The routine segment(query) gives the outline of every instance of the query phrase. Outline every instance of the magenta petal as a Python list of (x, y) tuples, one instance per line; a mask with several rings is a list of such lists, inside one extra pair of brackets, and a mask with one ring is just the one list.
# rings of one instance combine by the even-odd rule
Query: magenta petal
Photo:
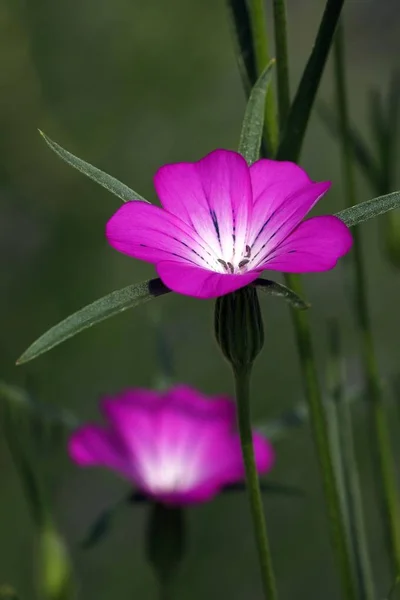
[(119, 251), (139, 259), (155, 263), (162, 260), (174, 259), (190, 263), (197, 263), (205, 267), (209, 266), (210, 253), (205, 244), (191, 228), (179, 218), (156, 206), (143, 202), (126, 202), (109, 220), (106, 227), (106, 236), (110, 245)]
[(162, 261), (157, 264), (156, 268), (161, 279), (166, 286), (172, 290), (178, 293), (198, 298), (208, 299), (218, 297), (234, 291), (247, 285), (253, 281), (259, 276), (261, 271), (252, 271), (241, 274), (222, 274), (214, 272), (195, 266), (176, 261)]
[[(237, 433), (232, 432), (230, 436), (225, 438), (220, 437), (216, 438), (214, 443), (208, 443), (208, 445), (203, 447), (203, 452), (201, 458), (202, 468), (204, 481), (210, 484), (213, 482), (221, 488), (229, 484), (236, 483), (244, 480), (245, 476), (245, 471), (239, 436)], [(272, 467), (274, 460), (274, 451), (268, 441), (259, 434), (253, 434), (253, 442), (257, 471), (261, 474), (266, 473)]]
[(272, 467), (274, 463), (275, 459), (275, 454), (272, 445), (261, 435), (256, 432), (253, 436), (253, 444), (255, 456), (256, 467), (259, 474), (264, 474), (268, 472)]
[(133, 478), (133, 472), (126, 458), (126, 449), (116, 435), (112, 432), (96, 425), (86, 425), (75, 431), (68, 440), (68, 451), (69, 455), (74, 462), (83, 467), (90, 466), (102, 466), (113, 469), (128, 477)]
[(285, 203), (286, 199), (312, 182), (306, 173), (295, 163), (278, 161), (265, 159), (261, 159), (250, 166), (250, 173), (253, 195), (253, 208), (252, 221), (249, 232), (249, 241), (253, 243), (263, 224), (268, 221), (275, 212)]
[(168, 404), (169, 409), (180, 409), (184, 414), (188, 414), (195, 418), (203, 420), (211, 420), (215, 423), (221, 422), (225, 428), (232, 428), (235, 423), (236, 415), (235, 403), (230, 398), (223, 396), (213, 396), (209, 397), (195, 389), (185, 385), (178, 385), (169, 389), (165, 395), (165, 400)]
[(160, 168), (155, 177), (155, 188), (164, 208), (171, 213), (175, 214), (187, 224), (195, 229), (200, 236), (213, 250), (218, 255), (231, 256), (233, 249), (233, 233), (235, 234), (237, 247), (243, 247), (252, 207), (252, 194), (249, 169), (243, 157), (235, 152), (224, 150), (217, 150), (195, 163), (181, 163), (166, 165)]
[(349, 251), (352, 245), (352, 237), (349, 229), (340, 219), (334, 216), (319, 216), (307, 220), (299, 225), (262, 265), (263, 268), (285, 272), (299, 273), (325, 271), (333, 268), (339, 259)]
[(250, 173), (253, 196), (253, 204), (260, 204), (264, 203), (266, 211), (271, 213), (275, 211), (277, 207), (283, 203), (285, 199), (312, 182), (306, 172), (300, 167), (294, 163), (285, 161), (278, 161), (266, 159), (260, 159), (250, 166)]
[[(166, 504), (179, 505), (203, 502), (212, 498), (226, 486), (244, 479), (244, 468), (239, 438), (235, 425), (235, 405), (233, 401), (221, 396), (208, 398), (199, 392), (186, 386), (177, 386), (165, 392), (140, 389), (127, 390), (113, 398), (108, 398), (102, 402), (102, 411), (109, 428), (90, 425), (81, 428), (70, 437), (69, 452), (74, 461), (83, 466), (104, 466), (118, 472), (131, 481), (146, 495)], [(267, 441), (256, 433), (253, 438), (257, 469), (261, 473), (268, 471), (273, 461), (273, 452)]]
[(266, 221), (258, 223), (258, 232), (252, 246), (252, 255), (257, 266), (262, 263), (264, 258), (272, 252), (300, 223), (307, 214), (331, 186), (329, 182), (322, 182), (308, 184), (299, 191), (288, 197), (285, 201)]

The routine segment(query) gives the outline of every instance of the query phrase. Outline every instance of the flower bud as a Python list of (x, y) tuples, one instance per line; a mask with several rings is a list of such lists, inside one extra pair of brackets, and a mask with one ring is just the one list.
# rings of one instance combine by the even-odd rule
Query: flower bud
[(219, 297), (216, 302), (215, 309), (215, 333), (217, 341), (225, 357), (234, 367), (239, 368), (251, 365), (263, 347), (264, 339), (263, 323), (256, 289), (250, 285), (232, 293)]
[(50, 521), (44, 523), (39, 533), (37, 559), (37, 581), (39, 597), (48, 600), (72, 600), (75, 596), (74, 576), (67, 548), (63, 539), (52, 523)]

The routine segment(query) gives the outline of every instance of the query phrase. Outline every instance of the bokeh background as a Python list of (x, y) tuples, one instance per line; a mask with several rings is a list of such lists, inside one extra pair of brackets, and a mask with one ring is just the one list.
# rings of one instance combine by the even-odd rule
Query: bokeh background
[[(1, 379), (22, 385), (33, 381), (39, 399), (74, 410), (82, 418), (94, 418), (99, 396), (130, 386), (152, 386), (157, 379), (155, 315), (160, 316), (172, 355), (177, 379), (210, 393), (233, 392), (228, 368), (218, 352), (212, 333), (213, 303), (171, 295), (110, 320), (86, 332), (24, 367), (14, 367), (15, 358), (42, 332), (72, 312), (111, 291), (154, 275), (153, 267), (116, 253), (105, 243), (104, 224), (119, 205), (116, 198), (63, 163), (47, 147), (37, 132), (38, 127), (67, 149), (112, 174), (149, 199), (157, 202), (151, 180), (157, 168), (164, 163), (197, 159), (216, 147), (236, 148), (245, 104), (224, 0), (181, 0), (142, 2), (134, 0), (0, 0), (0, 349)], [(83, 551), (78, 544), (100, 510), (126, 493), (127, 486), (112, 475), (98, 471), (80, 472), (60, 453), (54, 502), (58, 522), (70, 545), (83, 598), (156, 598), (154, 576), (143, 558), (145, 507), (122, 510), (107, 538), (92, 550)], [(337, 599), (339, 595), (314, 451), (307, 426), (276, 443), (277, 462), (269, 480), (302, 488), (304, 497), (266, 496), (265, 505), (281, 599)], [(189, 511), (190, 543), (177, 583), (176, 598), (250, 600), (262, 598), (245, 495), (236, 493)], [(397, 0), (349, 0), (345, 11), (348, 40), (348, 76), (352, 117), (365, 132), (367, 120), (366, 94), (372, 85), (384, 89), (399, 58), (400, 14)], [(267, 343), (254, 371), (254, 421), (260, 423), (279, 416), (302, 399), (301, 379), (288, 310), (283, 301), (262, 297)], [(35, 542), (25, 499), (6, 448), (0, 438), (0, 583), (13, 583), (24, 600), (36, 598), (33, 585)], [(390, 378), (399, 365), (398, 302), (400, 295), (400, 274), (387, 264), (381, 250), (378, 222), (362, 225), (373, 324), (382, 375)], [(340, 317), (351, 385), (360, 385), (359, 350), (344, 284), (343, 266), (333, 272), (305, 277), (321, 380), (326, 370), (326, 318)], [(378, 582), (377, 598), (383, 597), (392, 583), (386, 565), (381, 527), (374, 503), (373, 481), (363, 406), (354, 409), (358, 454), (367, 513), (371, 555)], [(343, 204), (338, 148), (314, 114), (301, 161), (314, 179), (333, 179), (334, 186), (318, 211), (340, 210)], [(312, 45), (324, 4), (318, 0), (288, 1), (292, 80), (294, 89)], [(333, 103), (332, 68), (329, 64), (319, 96)], [(363, 179), (357, 181), (360, 201), (373, 196)], [(394, 425), (398, 414), (392, 406)]]

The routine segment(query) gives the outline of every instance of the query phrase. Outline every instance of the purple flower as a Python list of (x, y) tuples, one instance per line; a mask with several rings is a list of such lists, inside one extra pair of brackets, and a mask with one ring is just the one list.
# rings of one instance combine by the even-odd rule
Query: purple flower
[[(182, 505), (207, 501), (220, 492), (224, 486), (244, 480), (244, 471), (239, 436), (235, 428), (235, 403), (224, 397), (207, 398), (196, 390), (183, 386), (177, 386), (166, 392), (159, 392), (143, 389), (126, 390), (114, 398), (107, 398), (101, 404), (101, 409), (106, 421), (106, 426), (94, 425), (85, 425), (72, 434), (69, 441), (69, 455), (80, 466), (101, 466), (114, 470), (137, 486), (143, 493), (165, 504)], [(265, 473), (271, 468), (274, 458), (272, 447), (262, 436), (254, 433), (253, 440), (258, 473)]]
[(249, 167), (241, 154), (225, 150), (216, 150), (197, 162), (166, 165), (160, 168), (155, 177), (155, 186), (163, 208), (143, 202), (128, 202), (119, 209), (108, 222), (106, 232), (109, 243), (119, 251), (139, 259), (154, 263), (161, 279), (166, 286), (175, 292), (200, 298), (214, 298), (243, 287), (257, 279), (262, 271), (267, 270), (295, 273), (315, 272), (333, 269), (339, 258), (348, 252), (352, 243), (352, 237), (347, 227), (335, 216), (314, 217), (302, 222), (307, 214), (330, 187), (330, 182), (313, 183), (306, 173), (294, 163), (261, 159)]

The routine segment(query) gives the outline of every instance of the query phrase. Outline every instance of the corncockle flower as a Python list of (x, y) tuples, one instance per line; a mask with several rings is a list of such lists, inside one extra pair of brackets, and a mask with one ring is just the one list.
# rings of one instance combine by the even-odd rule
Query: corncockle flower
[(213, 298), (232, 292), (251, 283), (265, 270), (298, 273), (324, 271), (334, 267), (338, 259), (350, 250), (352, 239), (349, 228), (336, 216), (318, 216), (302, 221), (307, 214), (330, 187), (330, 182), (313, 183), (306, 173), (294, 163), (262, 159), (249, 166), (240, 154), (225, 150), (216, 150), (197, 162), (166, 165), (160, 168), (155, 177), (155, 187), (162, 204), (162, 208), (140, 201), (128, 202), (119, 209), (108, 222), (106, 232), (109, 243), (119, 251), (139, 259), (154, 263), (161, 279), (166, 286), (175, 292), (200, 298)]
[[(196, 390), (183, 386), (177, 386), (164, 393), (143, 389), (126, 390), (114, 398), (107, 398), (101, 404), (101, 409), (108, 425), (85, 425), (73, 433), (69, 441), (69, 454), (79, 466), (102, 466), (114, 470), (133, 483), (145, 494), (162, 503), (174, 505), (180, 505), (203, 502), (212, 498), (226, 486), (244, 480), (244, 470), (239, 437), (235, 427), (235, 403), (224, 397), (207, 398)], [(260, 434), (254, 434), (253, 441), (258, 473), (265, 473), (272, 467), (274, 454), (271, 446)]]

